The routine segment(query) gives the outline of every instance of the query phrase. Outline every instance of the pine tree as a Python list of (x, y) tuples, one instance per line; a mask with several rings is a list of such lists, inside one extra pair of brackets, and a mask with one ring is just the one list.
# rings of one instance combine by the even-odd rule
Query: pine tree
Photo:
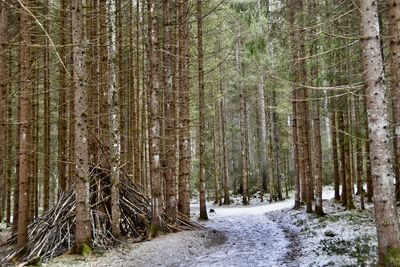
[(385, 259), (390, 250), (400, 246), (400, 232), (395, 201), (394, 184), (393, 186), (394, 176), (393, 167), (388, 139), (389, 135), (386, 92), (384, 81), (384, 77), (380, 38), (380, 29), (378, 19), (378, 4), (376, 0), (366, 0), (360, 2), (361, 20), (360, 32), (362, 53), (363, 79), (366, 90), (366, 102), (368, 114), (371, 168), (373, 180), (375, 208), (375, 220), (378, 236), (379, 265), (385, 265)]

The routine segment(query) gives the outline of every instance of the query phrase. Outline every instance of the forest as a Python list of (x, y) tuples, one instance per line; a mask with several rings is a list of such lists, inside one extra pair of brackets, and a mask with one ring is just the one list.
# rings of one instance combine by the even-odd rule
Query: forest
[(400, 0), (33, 0), (0, 0), (0, 266), (329, 266), (400, 266), (400, 228), (398, 207), (400, 203)]

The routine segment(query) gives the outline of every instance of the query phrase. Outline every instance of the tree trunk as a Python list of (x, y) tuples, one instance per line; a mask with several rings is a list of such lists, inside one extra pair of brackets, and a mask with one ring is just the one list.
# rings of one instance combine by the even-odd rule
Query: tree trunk
[(220, 77), (219, 94), (220, 92), (219, 110), (221, 134), (221, 143), (220, 141), (222, 148), (222, 169), (224, 193), (224, 205), (229, 205), (230, 203), (229, 190), (229, 180), (228, 171), (227, 156), (225, 128), (226, 123), (225, 108), (224, 86), (222, 79)]
[[(30, 191), (29, 182), (31, 162), (30, 156), (31, 144), (31, 97), (33, 90), (32, 81), (30, 80), (32, 71), (30, 50), (31, 42), (30, 29), (31, 25), (29, 16), (21, 6), (20, 17), (20, 34), (21, 38), (20, 51), (20, 109), (19, 123), (20, 125), (19, 134), (19, 199), (18, 224), (17, 247), (22, 248), (25, 244), (27, 240), (28, 234), (29, 215)], [(26, 6), (30, 2), (25, 0), (20, 4)]]
[(110, 155), (110, 163), (111, 167), (110, 171), (111, 179), (111, 205), (112, 227), (112, 232), (115, 238), (119, 238), (121, 232), (120, 227), (119, 191), (120, 159), (121, 147), (121, 143), (119, 129), (120, 126), (119, 121), (119, 97), (117, 84), (116, 63), (116, 4), (115, 0), (108, 0), (107, 10), (108, 28), (108, 42), (107, 46), (108, 52), (108, 93), (107, 98), (109, 114), (109, 122), (111, 138)]
[(199, 93), (199, 156), (200, 166), (199, 181), (200, 203), (200, 218), (204, 220), (208, 219), (206, 204), (205, 188), (206, 176), (206, 166), (205, 143), (205, 96), (204, 89), (205, 91), (204, 74), (203, 51), (203, 23), (202, 4), (202, 0), (197, 0), (197, 37), (198, 59), (198, 73), (199, 81), (198, 79)]
[[(3, 188), (2, 197), (0, 205), (0, 220), (4, 219), (3, 218), (3, 213), (6, 209), (7, 190), (9, 192), (8, 184), (5, 173), (6, 157), (5, 150), (6, 146), (6, 137), (7, 133), (6, 129), (7, 109), (7, 103), (8, 75), (7, 66), (6, 62), (8, 62), (7, 58), (8, 34), (8, 14), (5, 2), (1, 2), (0, 5), (0, 61), (3, 64), (0, 64), (0, 174), (1, 180), (0, 184)], [(7, 140), (9, 142), (12, 140)]]
[(264, 79), (262, 75), (261, 75), (259, 84), (257, 88), (258, 94), (257, 100), (258, 106), (259, 129), (260, 137), (259, 139), (260, 143), (259, 151), (260, 163), (260, 184), (261, 200), (263, 197), (264, 185), (268, 178), (267, 176), (268, 174), (267, 157), (268, 153), (267, 140), (267, 136), (266, 115), (265, 106), (264, 83)]
[[(67, 187), (67, 164), (67, 138), (67, 104), (66, 97), (67, 87), (66, 72), (65, 65), (61, 65), (59, 69), (59, 73), (58, 80), (59, 84), (58, 101), (58, 116), (57, 139), (57, 169), (59, 185), (59, 192), (65, 192)], [(60, 0), (60, 26), (59, 30), (60, 48), (59, 52), (61, 58), (65, 63), (67, 59), (66, 52), (66, 20), (67, 20), (65, 12), (67, 8), (66, 0)]]
[(315, 101), (313, 104), (313, 135), (314, 157), (313, 161), (314, 165), (314, 172), (313, 170), (315, 185), (315, 211), (318, 216), (324, 216), (322, 201), (323, 182), (322, 161), (322, 149), (321, 145), (320, 122), (320, 118), (319, 101)]
[(89, 87), (88, 102), (88, 111), (89, 115), (88, 119), (89, 125), (89, 138), (88, 142), (89, 150), (89, 163), (95, 165), (99, 164), (99, 133), (99, 73), (99, 44), (99, 21), (98, 0), (90, 0), (91, 5), (90, 6), (88, 20), (86, 25), (88, 34), (90, 33), (90, 42), (89, 51), (90, 57), (87, 61), (87, 69), (90, 70), (88, 74), (88, 83)]
[(238, 87), (240, 94), (240, 133), (241, 151), (242, 173), (242, 188), (243, 204), (246, 205), (248, 204), (248, 183), (247, 185), (248, 177), (248, 163), (247, 158), (248, 150), (247, 136), (248, 130), (247, 126), (246, 109), (246, 99), (244, 89), (242, 85), (243, 71), (242, 67), (241, 52), (241, 35), (239, 31), (236, 38), (236, 69), (238, 76)]
[(75, 95), (74, 100), (74, 153), (75, 165), (76, 197), (76, 220), (75, 251), (80, 254), (84, 246), (91, 244), (90, 204), (89, 201), (89, 174), (88, 147), (87, 103), (87, 81), (85, 65), (85, 50), (84, 21), (84, 12), (81, 0), (71, 0), (72, 35), (73, 49), (73, 64), (74, 68), (73, 77), (73, 83)]
[(362, 54), (363, 79), (366, 89), (366, 101), (368, 116), (371, 168), (373, 180), (375, 207), (375, 220), (378, 236), (379, 265), (384, 265), (387, 255), (391, 249), (400, 247), (400, 232), (397, 214), (397, 209), (395, 204), (394, 177), (393, 167), (391, 157), (391, 150), (389, 142), (389, 133), (387, 107), (386, 90), (384, 82), (383, 64), (381, 55), (380, 32), (378, 18), (378, 5), (376, 0), (366, 0), (360, 2), (361, 22), (360, 30)]
[(188, 15), (190, 7), (187, 1), (181, 0), (179, 3), (181, 10), (179, 18), (180, 31), (179, 42), (180, 57), (179, 70), (179, 84), (180, 104), (179, 115), (180, 123), (179, 127), (180, 131), (179, 136), (179, 153), (180, 157), (179, 168), (179, 185), (178, 183), (179, 193), (178, 210), (183, 214), (188, 217), (190, 216), (190, 161), (191, 157), (190, 150), (190, 133), (189, 128), (190, 124), (189, 91), (189, 61), (190, 57), (189, 48), (189, 25), (187, 20), (189, 19)]
[[(351, 166), (351, 147), (350, 124), (350, 116), (348, 111), (347, 110), (344, 116), (344, 134), (344, 157), (345, 155), (344, 161), (345, 177), (346, 177), (345, 181), (346, 185), (345, 187), (346, 193), (346, 206), (348, 210), (354, 209), (353, 196), (352, 197), (353, 191), (352, 177)], [(349, 108), (348, 101), (348, 97), (346, 96), (345, 101), (347, 102), (346, 106), (348, 110)]]
[[(48, 40), (46, 37), (45, 41), (45, 45), (44, 58), (45, 63), (44, 70), (44, 107), (43, 111), (44, 123), (44, 135), (43, 144), (44, 148), (43, 185), (43, 210), (47, 211), (49, 207), (50, 176), (50, 170), (51, 142), (51, 134), (50, 105), (50, 78), (49, 47)], [(44, 4), (45, 6), (45, 20), (44, 27), (48, 33), (49, 31), (49, 19), (50, 21), (49, 12), (49, 2), (50, 1), (46, 0)]]
[(159, 25), (156, 12), (156, 0), (149, 0), (148, 3), (149, 21), (150, 31), (149, 63), (150, 71), (150, 82), (149, 103), (150, 119), (149, 123), (150, 133), (150, 163), (151, 185), (152, 215), (150, 233), (149, 232), (151, 238), (157, 237), (161, 228), (162, 205), (161, 190), (161, 179), (160, 156), (160, 125), (159, 110), (160, 106), (159, 101), (161, 85), (158, 68), (157, 59), (159, 45), (158, 42), (157, 30)]
[(344, 111), (339, 111), (338, 127), (339, 131), (339, 136), (340, 156), (340, 176), (342, 179), (342, 187), (341, 198), (342, 204), (343, 206), (347, 206), (347, 185), (346, 180), (347, 182), (346, 171), (346, 157), (345, 152), (346, 154), (345, 147), (346, 147), (345, 143), (345, 139), (344, 116)]
[(281, 175), (281, 168), (280, 151), (279, 130), (279, 119), (277, 110), (276, 97), (276, 92), (274, 88), (273, 90), (271, 103), (272, 101), (272, 109), (271, 113), (272, 117), (272, 125), (273, 143), (273, 147), (275, 163), (275, 171), (277, 183), (276, 186), (276, 190), (277, 196), (279, 200), (282, 200)]
[(164, 78), (166, 87), (165, 94), (164, 110), (165, 122), (165, 150), (166, 157), (165, 161), (166, 193), (165, 197), (166, 199), (166, 213), (171, 223), (176, 223), (176, 211), (177, 207), (176, 194), (176, 126), (175, 122), (176, 108), (175, 102), (176, 96), (176, 78), (175, 71), (176, 67), (174, 55), (176, 53), (174, 45), (175, 44), (176, 32), (173, 26), (176, 22), (173, 19), (174, 11), (176, 7), (171, 1), (163, 0), (164, 18), (164, 41), (165, 51), (163, 56), (164, 60)]
[(392, 72), (394, 75), (394, 84), (392, 89), (393, 99), (393, 122), (395, 126), (395, 134), (394, 138), (395, 148), (395, 160), (394, 165), (397, 166), (396, 181), (396, 195), (397, 199), (400, 199), (400, 0), (388, 0), (389, 10), (390, 25), (389, 29), (390, 43), (390, 48), (392, 59), (392, 65), (391, 63)]
[(332, 153), (333, 167), (334, 183), (335, 199), (336, 201), (340, 201), (340, 185), (339, 168), (338, 149), (337, 138), (338, 140), (337, 127), (337, 123), (336, 121), (337, 115), (336, 111), (331, 111), (331, 133)]
[[(298, 129), (299, 146), (300, 164), (300, 169), (302, 172), (302, 176), (303, 184), (302, 193), (305, 200), (308, 213), (312, 212), (312, 202), (313, 196), (311, 180), (311, 171), (309, 142), (308, 137), (309, 131), (308, 110), (309, 112), (308, 93), (308, 89), (303, 86), (297, 90), (297, 109), (298, 123), (297, 121)], [(307, 75), (304, 33), (304, 29), (299, 29), (296, 33), (297, 48), (298, 50), (297, 54), (299, 58), (298, 69), (301, 79), (306, 79)], [(304, 9), (304, 4), (302, 0), (296, 1), (295, 9), (296, 9), (301, 13)], [(300, 21), (304, 21), (304, 15), (300, 15)], [(302, 80), (300, 84), (304, 85), (306, 80)]]
[[(302, 174), (300, 161), (298, 137), (298, 122), (297, 99), (297, 88), (294, 84), (291, 89), (292, 115), (292, 126), (293, 148), (293, 165), (295, 185), (295, 201), (294, 208), (299, 210), (301, 202), (301, 180)], [(291, 56), (293, 60), (296, 60), (298, 56), (297, 53), (298, 53), (297, 44), (299, 31), (294, 29), (293, 30), (295, 22), (295, 13), (294, 8), (291, 8), (289, 15), (289, 22), (292, 28), (290, 35), (290, 44)], [(291, 77), (295, 84), (299, 82), (298, 61), (296, 61), (296, 64), (293, 64), (291, 70)], [(291, 3), (292, 4), (296, 3), (293, 0)]]

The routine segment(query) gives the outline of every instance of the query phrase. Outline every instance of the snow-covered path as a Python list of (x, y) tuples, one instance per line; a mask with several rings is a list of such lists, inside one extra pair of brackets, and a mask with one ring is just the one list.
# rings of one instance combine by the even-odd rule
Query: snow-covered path
[[(246, 207), (240, 206), (235, 207), (213, 206), (209, 204), (208, 208), (214, 209), (215, 213), (209, 213), (210, 220), (202, 223), (207, 229), (198, 231), (189, 231), (166, 235), (147, 242), (131, 244), (125, 242), (121, 247), (105, 252), (102, 256), (83, 259), (79, 258), (75, 259), (68, 255), (56, 259), (44, 266), (59, 267), (71, 266), (80, 267), (85, 267), (156, 266), (208, 266), (269, 266), (296, 266), (286, 259), (290, 249), (290, 242), (284, 232), (282, 222), (272, 220), (274, 216), (269, 216), (269, 212), (290, 208), (293, 204), (293, 198), (285, 201), (271, 204), (265, 202)], [(198, 207), (193, 204), (192, 211), (198, 211)]]
[(214, 247), (208, 251), (206, 251), (189, 262), (185, 262), (182, 266), (284, 266), (283, 260), (288, 251), (289, 242), (286, 237), (281, 226), (277, 223), (269, 219), (267, 215), (268, 212), (292, 207), (294, 200), (288, 200), (283, 202), (247, 207), (212, 207), (216, 212), (210, 214), (210, 220), (203, 224), (207, 227), (223, 232), (228, 238), (227, 242), (220, 246)]

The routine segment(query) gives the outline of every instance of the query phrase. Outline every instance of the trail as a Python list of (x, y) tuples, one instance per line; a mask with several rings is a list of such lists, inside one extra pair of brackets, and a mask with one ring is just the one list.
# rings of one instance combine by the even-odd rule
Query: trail
[(278, 222), (275, 222), (268, 217), (268, 212), (275, 211), (292, 207), (293, 200), (287, 200), (282, 202), (248, 207), (212, 207), (216, 213), (211, 213), (209, 222), (203, 224), (206, 226), (222, 232), (226, 235), (228, 239), (223, 245), (215, 247), (211, 250), (182, 265), (191, 266), (285, 266), (285, 260), (286, 256), (289, 252), (291, 240), (288, 239), (284, 229)]
[[(289, 199), (281, 202), (270, 204), (265, 202), (246, 207), (240, 206), (236, 207), (214, 206), (208, 206), (216, 211), (209, 214), (210, 220), (201, 223), (208, 229), (201, 231), (183, 232), (164, 236), (157, 238), (153, 241), (135, 244), (125, 244), (118, 248), (108, 251), (104, 255), (83, 260), (82, 259), (60, 258), (44, 265), (47, 266), (58, 266), (62, 267), (69, 266), (156, 266), (243, 266), (296, 266), (289, 264), (295, 262), (294, 258), (288, 260), (286, 255), (290, 255), (292, 241), (288, 235), (281, 221), (274, 221), (273, 216), (269, 216), (269, 212), (292, 208), (293, 200)], [(196, 212), (199, 208), (192, 204), (191, 210)]]

